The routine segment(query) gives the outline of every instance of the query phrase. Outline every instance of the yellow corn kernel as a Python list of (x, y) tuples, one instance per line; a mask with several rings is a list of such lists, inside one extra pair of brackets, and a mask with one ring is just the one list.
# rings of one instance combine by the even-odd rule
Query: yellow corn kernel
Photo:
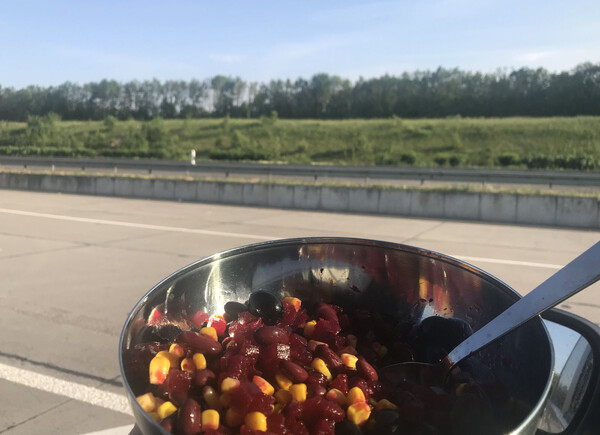
[(185, 372), (193, 373), (196, 369), (195, 363), (193, 359), (194, 358), (185, 358), (181, 360), (180, 366), (182, 371), (187, 371)]
[(342, 406), (345, 406), (347, 402), (346, 397), (343, 393), (343, 392), (338, 389), (334, 388), (332, 388), (326, 393), (326, 397), (327, 399), (335, 402)]
[(292, 386), (293, 382), (287, 377), (283, 374), (282, 373), (278, 373), (275, 375), (275, 379), (277, 384), (281, 389), (288, 390)]
[(262, 431), (267, 431), (267, 418), (263, 413), (259, 412), (250, 412), (245, 416), (244, 422), (247, 428), (251, 430)]
[(346, 337), (347, 344), (355, 348), (356, 348), (357, 342), (357, 338), (355, 335), (349, 334)]
[(219, 426), (219, 413), (213, 409), (210, 409), (202, 411), (202, 430), (206, 430), (210, 429), (217, 430)]
[(347, 398), (347, 402), (348, 404), (352, 404), (360, 402), (366, 402), (366, 399), (364, 394), (361, 388), (357, 387), (354, 387), (350, 389), (348, 394), (346, 398)]
[(150, 362), (149, 369), (149, 382), (152, 384), (162, 384), (165, 380), (171, 366), (171, 360), (163, 354), (168, 354), (168, 352), (160, 352), (154, 356)]
[(286, 405), (292, 400), (292, 396), (289, 390), (282, 389), (278, 389), (277, 392), (275, 392), (274, 396), (276, 400), (276, 402), (285, 406)]
[(145, 412), (154, 412), (157, 407), (157, 398), (151, 393), (147, 393), (136, 397), (136, 399), (138, 403), (142, 408)]
[(160, 423), (162, 420), (157, 412), (149, 412), (148, 414), (152, 419), (158, 423)]
[(347, 353), (341, 353), (340, 357), (344, 365), (349, 368), (355, 370), (358, 359), (357, 357), (351, 354)]
[(464, 392), (465, 389), (467, 385), (467, 383), (461, 383), (457, 385), (455, 389), (455, 392), (457, 396), (461, 396)]
[(200, 329), (200, 334), (203, 335), (207, 336), (215, 340), (216, 341), (218, 341), (218, 338), (216, 329), (213, 327), (204, 327)]
[(230, 377), (225, 377), (221, 383), (221, 392), (228, 392), (240, 386), (240, 381), (237, 379)]
[(368, 404), (364, 401), (351, 404), (347, 409), (346, 413), (347, 419), (356, 425), (359, 426), (363, 425), (370, 417), (371, 410)]
[(170, 346), (169, 351), (169, 353), (176, 355), (179, 358), (183, 358), (185, 355), (185, 349), (180, 344), (174, 343)]
[(179, 364), (180, 357), (179, 357), (174, 353), (173, 353), (166, 351), (161, 351), (156, 354), (156, 356), (159, 356), (164, 357), (168, 359), (172, 367), (177, 367)]
[(241, 425), (244, 421), (243, 417), (236, 412), (232, 409), (228, 408), (225, 413), (225, 422), (227, 426), (231, 428), (236, 427)]
[(317, 322), (314, 320), (313, 320), (306, 322), (306, 323), (304, 327), (303, 335), (308, 338), (309, 337), (313, 334), (315, 327)]
[(160, 416), (161, 421), (170, 415), (177, 411), (177, 407), (171, 402), (167, 401), (158, 407), (157, 411), (159, 418)]
[(375, 407), (375, 411), (380, 411), (384, 409), (388, 409), (397, 410), (398, 408), (395, 404), (386, 399), (381, 399), (376, 403)]
[(217, 410), (223, 409), (223, 405), (220, 399), (221, 397), (215, 389), (209, 386), (203, 387), (202, 394), (203, 398), (210, 408)]
[(291, 394), (293, 400), (295, 400), (299, 402), (303, 402), (306, 400), (307, 396), (307, 388), (306, 384), (302, 383), (298, 384), (293, 384), (290, 388), (289, 390)]
[(301, 300), (297, 298), (288, 296), (288, 297), (283, 298), (283, 301), (293, 306), (296, 311), (299, 311), (301, 308)]
[(332, 375), (325, 363), (322, 359), (317, 357), (313, 359), (311, 363), (311, 367), (326, 376), (327, 380), (330, 381), (332, 380)]
[(204, 355), (201, 353), (194, 353), (192, 357), (195, 367), (197, 370), (201, 370), (206, 369), (207, 365), (206, 359)]
[(388, 352), (388, 348), (384, 345), (381, 345), (381, 346), (377, 352), (378, 356), (382, 358), (386, 356)]
[(259, 376), (254, 376), (252, 380), (253, 383), (257, 385), (264, 394), (269, 395), (273, 395), (274, 393), (274, 387), (267, 381), (263, 378)]

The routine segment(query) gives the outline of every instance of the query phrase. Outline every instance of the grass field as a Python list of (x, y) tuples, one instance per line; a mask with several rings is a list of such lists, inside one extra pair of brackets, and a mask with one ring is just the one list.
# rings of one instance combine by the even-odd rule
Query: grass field
[(319, 120), (285, 120), (270, 117), (258, 119), (218, 119), (154, 120), (146, 122), (114, 120), (79, 122), (40, 118), (26, 124), (0, 121), (0, 155), (44, 155), (100, 157), (138, 157), (187, 159), (191, 149), (196, 149), (197, 159), (268, 161), (296, 163), (324, 163), (348, 165), (402, 165), (411, 166), (514, 167), (582, 169), (600, 169), (600, 117), (471, 119), (462, 118), (409, 120), (401, 119), (323, 121)]

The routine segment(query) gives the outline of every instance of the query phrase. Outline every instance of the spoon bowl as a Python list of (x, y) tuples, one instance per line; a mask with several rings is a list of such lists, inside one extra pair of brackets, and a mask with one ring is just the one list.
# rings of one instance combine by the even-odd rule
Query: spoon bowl
[(573, 260), (526, 295), (459, 344), (436, 364), (414, 361), (392, 364), (381, 369), (381, 377), (392, 385), (398, 385), (405, 382), (426, 385), (440, 385), (445, 384), (448, 376), (459, 363), (534, 317), (542, 313), (591, 285), (600, 278), (600, 242), (597, 243)]

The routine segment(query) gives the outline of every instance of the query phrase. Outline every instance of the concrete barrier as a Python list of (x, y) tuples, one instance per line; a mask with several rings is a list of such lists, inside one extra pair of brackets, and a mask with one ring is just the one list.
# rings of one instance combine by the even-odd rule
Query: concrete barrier
[(593, 229), (600, 229), (600, 208), (598, 199), (594, 197), (522, 194), (518, 193), (463, 192), (454, 190), (408, 189), (281, 184), (148, 178), (50, 174), (32, 174), (12, 172), (0, 172), (0, 188), (9, 189), (169, 200), (244, 205), (279, 208), (390, 215), (397, 216), (463, 220)]

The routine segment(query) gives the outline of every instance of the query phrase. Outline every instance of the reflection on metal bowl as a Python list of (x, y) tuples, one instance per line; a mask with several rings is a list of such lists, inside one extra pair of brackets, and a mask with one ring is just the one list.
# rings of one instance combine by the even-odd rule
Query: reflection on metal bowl
[[(274, 241), (241, 247), (208, 257), (183, 268), (159, 283), (147, 293), (133, 309), (122, 331), (119, 356), (124, 383), (138, 425), (145, 434), (166, 433), (139, 408), (131, 383), (123, 369), (123, 353), (139, 341), (139, 331), (154, 306), (164, 306), (166, 315), (175, 318), (182, 310), (221, 313), (227, 301), (246, 301), (252, 291), (264, 290), (280, 297), (294, 296), (310, 303), (321, 301), (341, 305), (346, 311), (359, 306), (378, 313), (391, 325), (418, 309), (419, 318), (435, 315), (464, 319), (476, 331), (519, 298), (518, 294), (502, 282), (483, 271), (456, 259), (437, 253), (409, 246), (378, 241), (342, 238), (305, 238)], [(546, 328), (538, 317), (464, 361), (471, 369), (476, 380), (494, 379), (504, 385), (508, 393), (502, 402), (494, 403), (495, 409), (507, 425), (501, 430), (518, 433), (535, 433), (551, 385), (553, 361), (553, 351)]]

